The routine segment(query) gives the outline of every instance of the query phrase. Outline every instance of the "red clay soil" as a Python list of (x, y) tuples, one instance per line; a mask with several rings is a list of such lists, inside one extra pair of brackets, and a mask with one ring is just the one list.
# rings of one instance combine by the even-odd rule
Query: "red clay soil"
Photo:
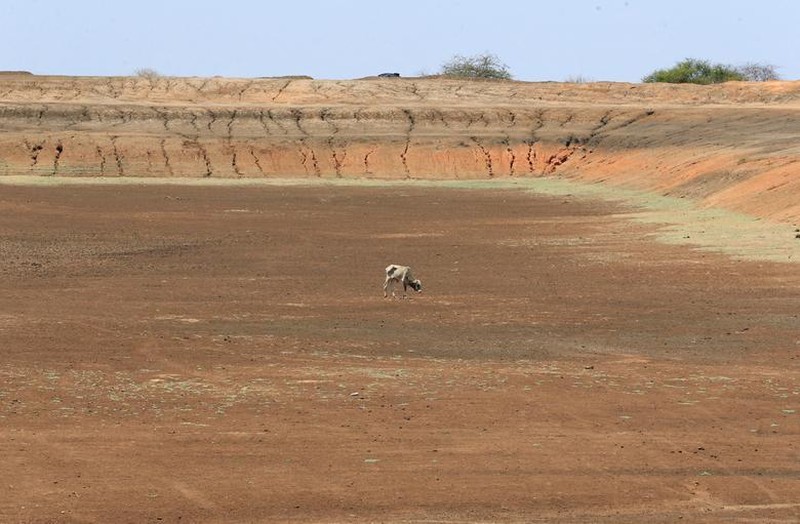
[(800, 159), (800, 82), (730, 83), (712, 86), (610, 83), (605, 82), (582, 84), (469, 81), (435, 78), (339, 80), (136, 77), (98, 78), (0, 75), (0, 175), (253, 178), (278, 177), (481, 179), (554, 175), (633, 188), (695, 200), (702, 206), (714, 206), (790, 224), (800, 224), (800, 177), (796, 176)]
[[(2, 458), (0, 522), (546, 521), (605, 522), (797, 521), (800, 517), (800, 279), (796, 265), (743, 261), (653, 241), (654, 226), (626, 221), (623, 208), (566, 197), (543, 197), (512, 191), (399, 188), (100, 186), (38, 188), (5, 186), (0, 193), (0, 451)], [(383, 268), (390, 263), (411, 264), (426, 288), (405, 301), (382, 298)]]

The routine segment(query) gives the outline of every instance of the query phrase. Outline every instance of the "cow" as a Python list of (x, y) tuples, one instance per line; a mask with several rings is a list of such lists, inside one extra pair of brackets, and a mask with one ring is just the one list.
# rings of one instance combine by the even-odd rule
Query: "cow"
[(391, 286), (392, 297), (396, 297), (394, 286), (397, 282), (403, 284), (403, 293), (402, 298), (406, 298), (406, 292), (409, 287), (419, 293), (423, 290), (421, 281), (413, 277), (410, 267), (401, 265), (391, 264), (385, 268), (386, 277), (383, 288), (384, 292), (384, 298), (388, 297), (388, 291)]

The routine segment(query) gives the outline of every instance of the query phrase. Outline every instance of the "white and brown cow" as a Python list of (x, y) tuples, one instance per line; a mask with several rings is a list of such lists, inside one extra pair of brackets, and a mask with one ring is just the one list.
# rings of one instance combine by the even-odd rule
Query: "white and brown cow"
[(420, 293), (422, 290), (422, 282), (412, 276), (411, 267), (393, 264), (386, 267), (386, 276), (383, 288), (384, 290), (384, 297), (388, 297), (388, 291), (391, 286), (392, 297), (396, 297), (394, 286), (397, 282), (403, 284), (403, 293), (402, 298), (406, 298), (406, 291), (409, 287)]

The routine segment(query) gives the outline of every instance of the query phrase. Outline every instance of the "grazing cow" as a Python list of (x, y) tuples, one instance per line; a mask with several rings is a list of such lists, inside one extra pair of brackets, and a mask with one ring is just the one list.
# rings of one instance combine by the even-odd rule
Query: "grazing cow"
[(388, 297), (388, 289), (391, 287), (392, 296), (396, 298), (394, 286), (397, 283), (402, 283), (403, 287), (403, 293), (402, 298), (406, 298), (406, 291), (408, 287), (412, 288), (419, 293), (423, 290), (421, 281), (413, 277), (410, 267), (392, 264), (386, 268), (386, 279), (383, 287), (384, 291), (384, 298)]

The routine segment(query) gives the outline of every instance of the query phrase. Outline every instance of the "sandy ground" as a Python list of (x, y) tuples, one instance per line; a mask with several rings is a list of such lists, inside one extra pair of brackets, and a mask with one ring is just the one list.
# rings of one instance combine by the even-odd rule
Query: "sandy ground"
[[(3, 457), (0, 522), (544, 521), (617, 522), (797, 521), (800, 516), (800, 331), (800, 278), (796, 263), (738, 258), (685, 245), (663, 243), (664, 227), (642, 220), (630, 206), (569, 194), (538, 195), (518, 190), (417, 187), (116, 185), (3, 186), (0, 195), (0, 453)], [(390, 261), (412, 265), (426, 288), (406, 301), (382, 298), (382, 270)]]

